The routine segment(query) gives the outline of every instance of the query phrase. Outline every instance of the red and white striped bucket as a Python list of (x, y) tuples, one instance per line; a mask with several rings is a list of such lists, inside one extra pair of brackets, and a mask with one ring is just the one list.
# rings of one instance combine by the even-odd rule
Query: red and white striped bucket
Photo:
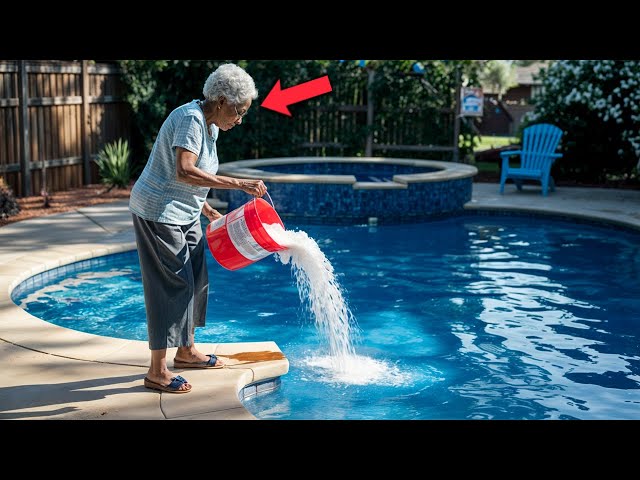
[(249, 265), (273, 253), (288, 248), (280, 245), (272, 239), (262, 225), (279, 223), (284, 228), (284, 224), (271, 204), (261, 198), (254, 198), (241, 206), (207, 225), (206, 236), (209, 248), (216, 261), (223, 267), (229, 270), (237, 270)]

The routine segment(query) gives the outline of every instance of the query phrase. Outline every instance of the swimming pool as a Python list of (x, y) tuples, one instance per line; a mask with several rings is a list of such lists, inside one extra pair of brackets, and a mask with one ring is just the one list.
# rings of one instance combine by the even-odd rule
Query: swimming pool
[[(362, 226), (336, 227), (286, 224), (289, 229), (301, 228), (316, 240), (334, 266), (361, 331), (355, 348), (363, 360), (360, 368), (347, 377), (334, 375), (326, 366), (325, 348), (300, 304), (290, 268), (269, 258), (233, 273), (220, 268), (210, 257), (211, 288), (208, 327), (197, 330), (197, 342), (275, 341), (288, 358), (291, 366), (278, 391), (249, 398), (244, 404), (257, 418), (303, 419), (442, 419), (639, 418), (640, 402), (640, 233), (540, 217), (467, 214), (419, 224), (371, 227)], [(39, 318), (70, 328), (105, 335), (143, 340), (146, 336), (141, 285), (135, 251), (102, 258), (94, 263), (14, 289), (13, 299)]]

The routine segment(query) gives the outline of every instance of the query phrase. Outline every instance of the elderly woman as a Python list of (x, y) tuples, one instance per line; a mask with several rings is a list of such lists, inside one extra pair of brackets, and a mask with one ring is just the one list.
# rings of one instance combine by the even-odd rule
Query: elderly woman
[(205, 325), (209, 284), (201, 219), (201, 213), (211, 221), (222, 216), (205, 201), (210, 189), (238, 189), (261, 198), (267, 191), (262, 180), (240, 179), (217, 175), (218, 161), (216, 142), (220, 130), (227, 131), (240, 124), (258, 94), (252, 77), (236, 64), (223, 64), (210, 74), (203, 87), (204, 100), (194, 100), (176, 108), (168, 116), (161, 127), (144, 170), (132, 189), (129, 206), (132, 216), (142, 276), (151, 362), (144, 383), (145, 387), (163, 392), (188, 393), (192, 387), (185, 378), (173, 374), (167, 367), (167, 348), (177, 347), (173, 368), (221, 368), (224, 364), (212, 354), (205, 354), (197, 350), (194, 343), (195, 327)]

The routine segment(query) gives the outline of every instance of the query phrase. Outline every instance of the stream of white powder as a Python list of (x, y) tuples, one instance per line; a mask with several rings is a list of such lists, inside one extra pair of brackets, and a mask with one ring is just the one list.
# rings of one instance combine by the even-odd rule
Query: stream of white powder
[(302, 303), (310, 312), (320, 335), (328, 344), (328, 354), (316, 353), (301, 360), (304, 364), (320, 373), (320, 380), (330, 383), (364, 385), (371, 384), (397, 386), (413, 382), (411, 373), (401, 371), (397, 365), (385, 361), (355, 354), (354, 341), (358, 339), (360, 330), (343, 294), (343, 290), (337, 279), (332, 265), (313, 238), (303, 231), (286, 230), (278, 223), (262, 225), (273, 240), (286, 249), (274, 253), (275, 258), (285, 265), (290, 264), (296, 280), (299, 296)]
[(320, 334), (327, 341), (332, 365), (335, 370), (345, 372), (355, 356), (353, 337), (357, 330), (357, 323), (344, 297), (342, 289), (337, 279), (332, 265), (313, 238), (303, 231), (286, 230), (278, 223), (262, 225), (273, 240), (288, 249), (275, 252), (275, 257), (285, 265), (290, 264), (295, 277), (301, 302), (308, 308), (314, 319)]

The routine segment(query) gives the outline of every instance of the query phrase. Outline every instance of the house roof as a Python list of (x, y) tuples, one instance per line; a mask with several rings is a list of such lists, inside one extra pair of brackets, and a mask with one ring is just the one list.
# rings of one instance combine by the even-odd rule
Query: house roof
[(540, 70), (547, 65), (543, 62), (537, 62), (525, 67), (520, 66), (516, 67), (516, 81), (518, 85), (540, 85), (541, 81), (537, 79), (534, 79), (534, 77)]
[[(536, 62), (526, 67), (520, 66), (515, 66), (515, 84), (511, 88), (518, 86), (522, 86), (541, 85), (542, 82), (538, 79), (534, 79), (541, 69), (548, 66), (548, 62)], [(491, 95), (499, 93), (493, 89), (491, 85), (483, 85), (483, 93)]]

